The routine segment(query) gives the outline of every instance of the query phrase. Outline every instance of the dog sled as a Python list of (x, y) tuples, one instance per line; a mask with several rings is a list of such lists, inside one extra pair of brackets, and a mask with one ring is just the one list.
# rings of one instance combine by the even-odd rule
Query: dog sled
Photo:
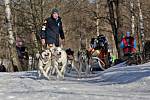
[(91, 44), (91, 48), (89, 50), (90, 56), (91, 54), (91, 60), (92, 58), (91, 63), (91, 67), (92, 65), (94, 69), (94, 67), (97, 68), (97, 66), (102, 70), (104, 70), (110, 67), (111, 65), (111, 61), (110, 52), (108, 50), (108, 43), (105, 36), (104, 35), (100, 35), (95, 38), (92, 38), (91, 41), (90, 46)]
[(124, 57), (125, 61), (127, 65), (138, 65), (143, 63), (143, 54), (141, 52), (138, 52), (134, 53), (128, 53), (128, 55)]

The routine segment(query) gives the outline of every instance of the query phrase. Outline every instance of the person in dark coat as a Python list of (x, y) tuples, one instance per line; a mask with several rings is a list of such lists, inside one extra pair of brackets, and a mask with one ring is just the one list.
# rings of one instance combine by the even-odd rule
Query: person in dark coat
[(51, 16), (46, 19), (42, 27), (41, 34), (40, 33), (42, 45), (52, 46), (50, 45), (55, 44), (55, 46), (59, 46), (60, 45), (59, 40), (59, 36), (61, 39), (61, 43), (63, 44), (65, 38), (63, 30), (62, 25), (61, 17), (59, 17), (59, 13), (57, 9), (55, 8), (56, 9), (52, 9)]

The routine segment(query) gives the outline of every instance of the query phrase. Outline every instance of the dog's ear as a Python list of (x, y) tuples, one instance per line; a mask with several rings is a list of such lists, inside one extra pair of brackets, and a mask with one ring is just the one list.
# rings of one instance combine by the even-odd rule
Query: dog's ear
[(45, 49), (43, 49), (38, 52), (41, 54), (43, 53), (41, 52), (45, 52)]
[(45, 56), (45, 52), (42, 52), (41, 55), (42, 58), (46, 57)]
[(45, 50), (42, 50), (41, 53), (45, 52)]

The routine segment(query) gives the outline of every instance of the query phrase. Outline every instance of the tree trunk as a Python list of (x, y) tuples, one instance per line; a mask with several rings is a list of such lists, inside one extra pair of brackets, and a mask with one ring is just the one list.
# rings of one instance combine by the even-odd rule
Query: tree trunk
[(139, 12), (139, 20), (140, 24), (139, 22), (140, 26), (140, 30), (139, 34), (140, 32), (141, 42), (142, 42), (141, 45), (140, 51), (144, 51), (143, 50), (145, 44), (144, 33), (144, 24), (142, 11), (141, 6), (140, 0), (137, 0)]
[[(117, 37), (119, 37), (118, 40), (118, 46), (119, 48), (120, 44), (122, 36), (122, 35), (126, 36), (125, 35), (127, 31), (131, 32), (131, 12), (129, 8), (130, 8), (130, 4), (129, 0), (115, 0), (116, 4), (116, 8), (117, 20), (117, 29), (118, 33)], [(123, 56), (123, 52), (122, 49), (118, 48), (119, 50), (118, 54), (120, 58)]]
[[(9, 46), (10, 50), (11, 59), (14, 67), (16, 67), (16, 71), (22, 71), (22, 70), (19, 60), (16, 50), (15, 41), (13, 32), (12, 28), (11, 19), (11, 13), (10, 4), (10, 0), (4, 0), (5, 6), (6, 21), (7, 25), (8, 37)], [(15, 68), (14, 69), (15, 71)]]
[(99, 36), (100, 32), (99, 31), (99, 13), (98, 15), (99, 9), (99, 0), (96, 0), (96, 16), (97, 14), (96, 18), (97, 16), (96, 21), (96, 28), (97, 26), (96, 30), (97, 28), (96, 34), (97, 32), (97, 36)]
[(115, 41), (116, 47), (118, 54), (119, 57), (120, 55), (119, 56), (120, 52), (119, 54), (120, 51), (118, 41), (118, 31), (116, 19), (115, 20), (116, 15), (116, 11), (115, 7), (116, 9), (114, 2), (111, 0), (107, 0), (108, 6), (109, 7), (109, 11), (110, 23), (112, 28), (113, 34)]
[(133, 0), (131, 0), (130, 3), (131, 9), (130, 7), (131, 11), (131, 27), (132, 33), (135, 37), (135, 22), (134, 9), (134, 5)]

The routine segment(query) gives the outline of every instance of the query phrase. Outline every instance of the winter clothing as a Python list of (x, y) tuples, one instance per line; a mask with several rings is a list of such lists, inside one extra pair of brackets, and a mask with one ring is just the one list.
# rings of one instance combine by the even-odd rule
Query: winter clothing
[(60, 17), (59, 16), (57, 20), (55, 19), (51, 16), (52, 17), (47, 18), (45, 21), (45, 22), (42, 27), (41, 35), (41, 39), (45, 39), (47, 45), (48, 44), (56, 44), (54, 45), (59, 46), (59, 35), (61, 39), (62, 39), (66, 38), (64, 37), (64, 33), (62, 27), (62, 22)]
[(55, 9), (52, 9), (51, 13), (54, 14), (55, 13), (59, 13), (58, 9), (54, 8)]
[(108, 50), (108, 42), (105, 36), (104, 35), (100, 35), (98, 36), (96, 37), (98, 38), (92, 38), (90, 43), (92, 48), (96, 50), (105, 49), (103, 50)]
[(20, 47), (16, 46), (17, 52), (19, 59), (28, 59), (28, 54), (26, 50), (26, 47), (22, 46)]
[(127, 36), (123, 38), (121, 42), (120, 47), (123, 48), (124, 55), (131, 53), (135, 53), (136, 49), (136, 41), (133, 37), (129, 36), (129, 33), (126, 34)]

